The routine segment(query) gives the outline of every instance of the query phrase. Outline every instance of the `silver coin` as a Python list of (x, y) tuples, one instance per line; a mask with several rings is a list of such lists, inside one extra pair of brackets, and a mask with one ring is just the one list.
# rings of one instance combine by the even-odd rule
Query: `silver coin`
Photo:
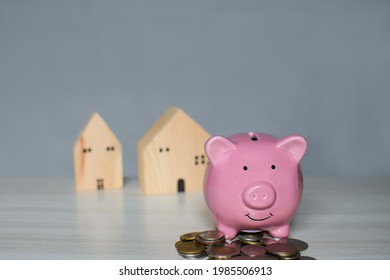
[(238, 260), (297, 260), (315, 260), (315, 258), (307, 256), (301, 256), (300, 251), (304, 251), (308, 248), (308, 244), (301, 240), (293, 238), (284, 238), (276, 240), (266, 232), (248, 232), (242, 231), (237, 235), (237, 239), (230, 241), (226, 241), (223, 233), (217, 230), (208, 230), (199, 233), (195, 232), (187, 233), (180, 236), (180, 240), (175, 243), (178, 253), (184, 258), (194, 260), (203, 259), (207, 257), (211, 260), (223, 260), (227, 259)]
[(197, 243), (202, 244), (206, 246), (210, 246), (223, 245), (225, 243), (225, 239), (218, 240), (212, 241), (204, 240), (198, 237), (195, 240)]
[(184, 258), (192, 260), (205, 258), (207, 256), (205, 252), (202, 252), (198, 254), (183, 254), (179, 253), (179, 255), (180, 255)]
[(240, 241), (258, 242), (259, 242), (262, 237), (263, 237), (263, 233), (261, 232), (242, 232), (241, 230), (237, 236)]
[(241, 240), (240, 242), (244, 245), (261, 245), (263, 244), (259, 241), (255, 241)]

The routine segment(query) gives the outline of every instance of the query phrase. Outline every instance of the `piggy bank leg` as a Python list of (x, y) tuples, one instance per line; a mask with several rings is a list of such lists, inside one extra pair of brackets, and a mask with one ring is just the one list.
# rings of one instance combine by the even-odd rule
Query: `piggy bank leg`
[(223, 232), (226, 240), (230, 240), (234, 238), (237, 234), (237, 230), (231, 227), (223, 225), (224, 224), (217, 224), (217, 230)]
[(290, 228), (289, 224), (288, 224), (277, 227), (276, 227), (268, 229), (268, 232), (275, 238), (279, 238), (277, 239), (284, 238), (288, 237), (289, 233), (289, 228)]

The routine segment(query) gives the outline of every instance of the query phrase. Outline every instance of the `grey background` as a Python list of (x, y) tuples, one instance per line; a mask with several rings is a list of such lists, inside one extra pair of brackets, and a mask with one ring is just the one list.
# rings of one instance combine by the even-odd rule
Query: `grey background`
[(73, 176), (73, 143), (93, 111), (98, 111), (116, 134), (122, 143), (124, 154), (124, 172), (126, 176), (135, 176), (137, 172), (136, 142), (171, 104), (183, 109), (212, 134), (228, 135), (243, 131), (264, 131), (280, 137), (290, 133), (300, 133), (308, 139), (309, 150), (302, 163), (304, 174), (318, 176), (332, 176), (389, 175), (390, 167), (390, 92), (390, 1), (87, 1), (8, 1), (0, 0), (0, 176)]

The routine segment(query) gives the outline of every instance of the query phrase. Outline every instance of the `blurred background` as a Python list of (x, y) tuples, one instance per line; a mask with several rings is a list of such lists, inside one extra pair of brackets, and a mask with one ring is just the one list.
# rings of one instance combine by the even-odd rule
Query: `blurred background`
[(181, 108), (212, 134), (228, 135), (246, 131), (263, 131), (279, 137), (293, 133), (303, 134), (309, 142), (309, 149), (302, 163), (303, 175), (316, 176), (381, 176), (390, 174), (390, 1), (381, 0), (363, 1), (221, 1), (148, 1), (52, 0), (22, 1), (0, 0), (0, 176), (73, 176), (73, 144), (93, 111), (99, 112), (122, 143), (125, 176), (137, 176), (137, 141), (171, 104)]

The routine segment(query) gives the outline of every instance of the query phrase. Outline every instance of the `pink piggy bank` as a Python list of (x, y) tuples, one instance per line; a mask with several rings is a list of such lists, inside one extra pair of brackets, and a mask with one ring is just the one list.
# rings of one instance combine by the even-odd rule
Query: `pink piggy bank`
[(276, 238), (286, 238), (289, 234), (290, 223), (300, 203), (303, 189), (303, 182), (299, 164), (307, 149), (307, 143), (304, 137), (297, 135), (292, 135), (279, 139), (267, 134), (250, 132), (233, 135), (227, 138), (220, 136), (214, 136), (208, 139), (205, 145), (205, 151), (209, 159), (210, 163), (206, 172), (204, 191), (205, 200), (215, 219), (218, 230), (224, 233), (226, 239), (231, 239), (235, 237), (238, 231), (258, 231), (263, 230), (267, 231)]

